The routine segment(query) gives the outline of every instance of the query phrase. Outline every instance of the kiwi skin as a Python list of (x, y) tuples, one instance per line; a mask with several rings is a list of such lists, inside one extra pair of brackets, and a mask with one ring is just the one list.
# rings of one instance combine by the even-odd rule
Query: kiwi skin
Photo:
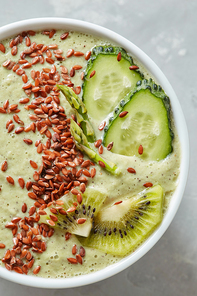
[(158, 185), (142, 191), (139, 195), (125, 199), (122, 203), (108, 207), (98, 213), (94, 220), (94, 225), (88, 237), (84, 238), (80, 236), (78, 238), (80, 242), (85, 246), (96, 248), (106, 253), (109, 253), (115, 255), (124, 256), (133, 251), (155, 230), (162, 221), (163, 213), (163, 188), (159, 185)]

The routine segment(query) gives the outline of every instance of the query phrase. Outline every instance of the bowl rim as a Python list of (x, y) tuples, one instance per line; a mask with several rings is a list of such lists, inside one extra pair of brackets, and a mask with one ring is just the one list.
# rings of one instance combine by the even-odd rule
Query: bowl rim
[(148, 252), (157, 242), (168, 228), (174, 217), (178, 209), (183, 196), (187, 180), (189, 165), (189, 140), (187, 128), (184, 116), (178, 99), (171, 85), (163, 73), (151, 58), (146, 55), (143, 51), (130, 41), (113, 31), (98, 25), (85, 21), (67, 18), (49, 17), (44, 17), (40, 18), (36, 18), (23, 20), (6, 25), (0, 28), (0, 32), (1, 40), (5, 39), (23, 31), (29, 30), (60, 29), (71, 30), (85, 33), (84, 32), (102, 37), (111, 41), (117, 43), (133, 56), (139, 60), (140, 62), (165, 90), (171, 100), (172, 110), (177, 110), (173, 114), (180, 142), (181, 150), (181, 158), (179, 182), (171, 200), (168, 208), (161, 224), (154, 232), (137, 250), (120, 261), (96, 272), (71, 278), (57, 279), (36, 277), (23, 275), (8, 271), (4, 267), (0, 267), (0, 277), (13, 282), (24, 285), (33, 287), (55, 289), (69, 288), (87, 285), (106, 279), (122, 271), (132, 265)]

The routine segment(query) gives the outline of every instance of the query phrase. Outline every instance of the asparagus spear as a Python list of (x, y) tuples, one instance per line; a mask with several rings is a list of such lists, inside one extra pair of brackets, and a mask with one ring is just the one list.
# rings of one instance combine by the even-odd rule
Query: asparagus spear
[(90, 159), (99, 164), (105, 169), (111, 173), (115, 175), (119, 175), (120, 173), (120, 171), (114, 163), (108, 160), (105, 160), (98, 154), (93, 149), (89, 144), (88, 140), (83, 131), (73, 119), (71, 119), (70, 128), (71, 133), (75, 141), (77, 148), (87, 154)]
[(96, 140), (95, 139), (94, 131), (89, 121), (88, 115), (87, 114), (87, 110), (83, 102), (82, 101), (75, 93), (70, 87), (63, 85), (57, 85), (57, 86), (61, 91), (64, 95), (71, 106), (75, 111), (77, 122), (79, 122), (84, 133), (87, 137), (88, 141), (92, 143)]

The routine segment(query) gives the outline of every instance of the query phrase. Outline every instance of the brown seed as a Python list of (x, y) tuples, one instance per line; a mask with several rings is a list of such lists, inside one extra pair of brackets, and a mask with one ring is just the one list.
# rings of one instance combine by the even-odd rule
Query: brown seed
[(69, 35), (69, 32), (64, 32), (66, 33), (63, 33), (60, 37), (61, 40), (65, 40)]
[(75, 73), (75, 72), (74, 68), (71, 68), (70, 73), (70, 77), (74, 77)]
[(49, 215), (51, 219), (53, 222), (57, 222), (58, 220), (58, 218), (57, 217), (53, 215)]
[(22, 98), (24, 99), (20, 99), (19, 102), (21, 104), (25, 104), (29, 102), (29, 98)]
[(95, 178), (94, 177), (96, 174), (96, 170), (97, 169), (93, 168), (91, 170), (91, 178)]
[(79, 255), (82, 257), (86, 256), (85, 255), (85, 249), (81, 246), (80, 245)]
[(6, 109), (8, 108), (9, 104), (9, 100), (6, 100), (3, 105), (3, 108)]
[(119, 52), (117, 56), (117, 61), (119, 62), (121, 59), (121, 52)]
[(43, 148), (42, 143), (40, 143), (37, 148), (37, 153), (42, 153)]
[(19, 127), (15, 129), (15, 133), (18, 134), (22, 133), (24, 131), (24, 127)]
[(142, 185), (145, 187), (152, 187), (153, 185), (153, 183), (149, 182), (146, 183)]
[(102, 139), (98, 139), (100, 140), (97, 140), (94, 144), (96, 148), (99, 148), (102, 143)]
[(131, 70), (135, 70), (139, 69), (139, 67), (135, 65), (131, 66), (128, 68)]
[(98, 149), (99, 154), (103, 154), (103, 146), (101, 144), (100, 147)]
[(76, 207), (71, 207), (66, 211), (69, 212), (74, 212), (76, 209)]
[(83, 261), (82, 257), (78, 254), (76, 256), (77, 262), (81, 264), (82, 266)]
[(116, 205), (123, 203), (122, 202), (122, 201), (118, 201), (113, 204)]
[(13, 130), (15, 126), (14, 124), (10, 124), (8, 127), (8, 132), (9, 134), (12, 130), (13, 132)]
[(50, 31), (49, 34), (49, 38), (52, 38), (56, 32), (56, 30), (54, 29)]
[(14, 266), (13, 268), (13, 272), (14, 271), (20, 274), (24, 274), (23, 273), (22, 269), (18, 266)]
[(21, 209), (24, 214), (27, 210), (27, 206), (25, 202), (24, 204), (23, 204)]
[(77, 95), (80, 94), (81, 90), (81, 86), (78, 86), (74, 89), (76, 90), (74, 90)]
[(107, 150), (110, 151), (113, 147), (113, 142), (110, 142), (107, 146)]
[(28, 194), (29, 198), (34, 199), (32, 200), (36, 200), (37, 199), (37, 195), (33, 192), (29, 192)]
[(31, 216), (35, 213), (36, 209), (35, 205), (34, 207), (33, 205), (29, 210), (29, 216)]
[(25, 183), (24, 179), (23, 178), (19, 178), (18, 180), (19, 186), (23, 189), (24, 189)]
[(55, 222), (54, 222), (51, 220), (46, 220), (47, 223), (51, 226), (55, 226)]
[(85, 223), (87, 219), (85, 218), (80, 218), (78, 219), (77, 220), (77, 224), (81, 224)]
[(87, 51), (89, 52), (86, 52), (85, 56), (85, 60), (88, 60), (89, 59), (91, 55), (91, 51)]
[(28, 268), (26, 264), (25, 263), (22, 267), (22, 269), (23, 273), (27, 274), (28, 272)]
[(85, 54), (83, 52), (77, 51), (75, 53), (74, 51), (74, 56), (79, 57), (79, 56), (83, 56)]
[(72, 264), (77, 264), (78, 263), (77, 259), (73, 258), (67, 258), (68, 261)]
[(1, 243), (0, 244), (0, 249), (4, 249), (5, 248), (5, 244)]
[(98, 128), (100, 131), (103, 130), (106, 124), (106, 121), (105, 121), (101, 123)]
[(121, 118), (125, 117), (128, 113), (128, 111), (124, 111), (120, 113), (119, 116)]
[[(82, 196), (79, 192), (79, 194), (77, 194), (77, 200), (80, 205), (82, 201)], [(84, 184), (84, 183), (83, 182), (83, 184)]]
[(11, 62), (11, 60), (9, 60), (5, 61), (2, 65), (3, 67), (7, 67)]
[(135, 169), (134, 169), (130, 167), (126, 169), (128, 170), (127, 171), (130, 173), (136, 174), (134, 173), (136, 173)]
[(103, 168), (105, 168), (105, 165), (102, 161), (98, 161), (98, 164)]
[[(67, 52), (67, 56), (66, 54), (67, 58), (71, 57), (74, 53), (74, 50), (73, 49), (69, 49)], [(62, 72), (63, 72), (63, 71), (62, 70)], [(67, 72), (66, 71), (66, 73), (67, 73)]]
[(140, 155), (143, 154), (143, 146), (141, 144), (138, 149), (138, 152)]
[(77, 248), (76, 243), (75, 245), (73, 245), (72, 249), (72, 253), (74, 256), (77, 252)]
[(27, 181), (26, 185), (26, 189), (29, 191), (30, 190), (32, 186), (32, 182), (31, 181)]
[(51, 58), (46, 58), (46, 62), (48, 62), (50, 64), (54, 64), (54, 60)]
[(23, 141), (28, 145), (30, 145), (34, 142), (30, 139), (23, 139)]
[(75, 195), (79, 194), (79, 191), (77, 189), (73, 188), (72, 190), (71, 188), (71, 192), (74, 196)]
[[(28, 264), (27, 266), (29, 269), (32, 268), (32, 267), (34, 263), (35, 259), (33, 258)], [(27, 258), (27, 256), (25, 257)], [(32, 256), (32, 255), (31, 254), (31, 256)], [(27, 260), (28, 260), (29, 259), (27, 259)]]
[(85, 192), (86, 188), (86, 187), (85, 183), (81, 183), (80, 186), (80, 190), (83, 194)]
[(38, 167), (38, 166), (34, 161), (30, 160), (30, 166), (31, 164), (32, 168), (37, 169)]
[(0, 51), (4, 53), (5, 53), (5, 47), (1, 42), (0, 44)]
[(14, 46), (11, 51), (11, 53), (14, 57), (16, 55), (18, 50), (17, 47), (18, 46)]
[(0, 113), (4, 114), (7, 113), (5, 109), (1, 107), (0, 108)]
[(12, 185), (14, 185), (14, 180), (11, 176), (7, 176), (6, 178), (7, 182), (11, 184)]
[(90, 74), (90, 76), (88, 77), (92, 78), (96, 73), (96, 71), (94, 69)]
[(23, 74), (22, 77), (23, 82), (26, 83), (27, 83), (28, 79), (27, 75), (25, 74)]
[(10, 111), (15, 111), (17, 109), (18, 105), (19, 104), (13, 104), (9, 106)]
[(47, 213), (43, 210), (39, 210), (38, 213), (40, 215), (46, 215)]
[(7, 169), (8, 167), (8, 165), (7, 160), (6, 162), (5, 160), (2, 164), (1, 169), (4, 173)]
[(73, 68), (74, 70), (78, 70), (82, 69), (82, 66), (80, 65), (74, 65)]

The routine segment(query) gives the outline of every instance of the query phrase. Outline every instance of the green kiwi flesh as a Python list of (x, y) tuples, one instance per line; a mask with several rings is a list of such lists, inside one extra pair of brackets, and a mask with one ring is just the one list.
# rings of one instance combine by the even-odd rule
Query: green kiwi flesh
[[(51, 226), (50, 221), (55, 221), (50, 216), (55, 216), (58, 220), (54, 222), (54, 228), (59, 228), (65, 231), (82, 236), (88, 236), (91, 230), (92, 226), (93, 219), (97, 214), (105, 199), (106, 199), (106, 195), (92, 188), (87, 188), (82, 197), (82, 203), (75, 206), (72, 204), (77, 202), (76, 195), (69, 193), (65, 195), (60, 199), (65, 203), (60, 206), (56, 204), (56, 202), (49, 207), (45, 209), (46, 215), (41, 215), (39, 223), (43, 223), (47, 224)], [(87, 220), (82, 224), (78, 224), (77, 222), (79, 218), (84, 218)], [(64, 214), (61, 214), (61, 208), (64, 212)], [(74, 211), (70, 212), (69, 209), (74, 209)], [(54, 209), (56, 210), (57, 214), (54, 213)]]
[(81, 243), (85, 246), (96, 248), (104, 252), (113, 254), (123, 256), (135, 250), (155, 229), (162, 221), (163, 211), (163, 188), (159, 185), (144, 190), (136, 196), (125, 199), (121, 203), (112, 205), (99, 211), (94, 220), (94, 226), (91, 231), (89, 236), (86, 238), (79, 236), (78, 238)]

